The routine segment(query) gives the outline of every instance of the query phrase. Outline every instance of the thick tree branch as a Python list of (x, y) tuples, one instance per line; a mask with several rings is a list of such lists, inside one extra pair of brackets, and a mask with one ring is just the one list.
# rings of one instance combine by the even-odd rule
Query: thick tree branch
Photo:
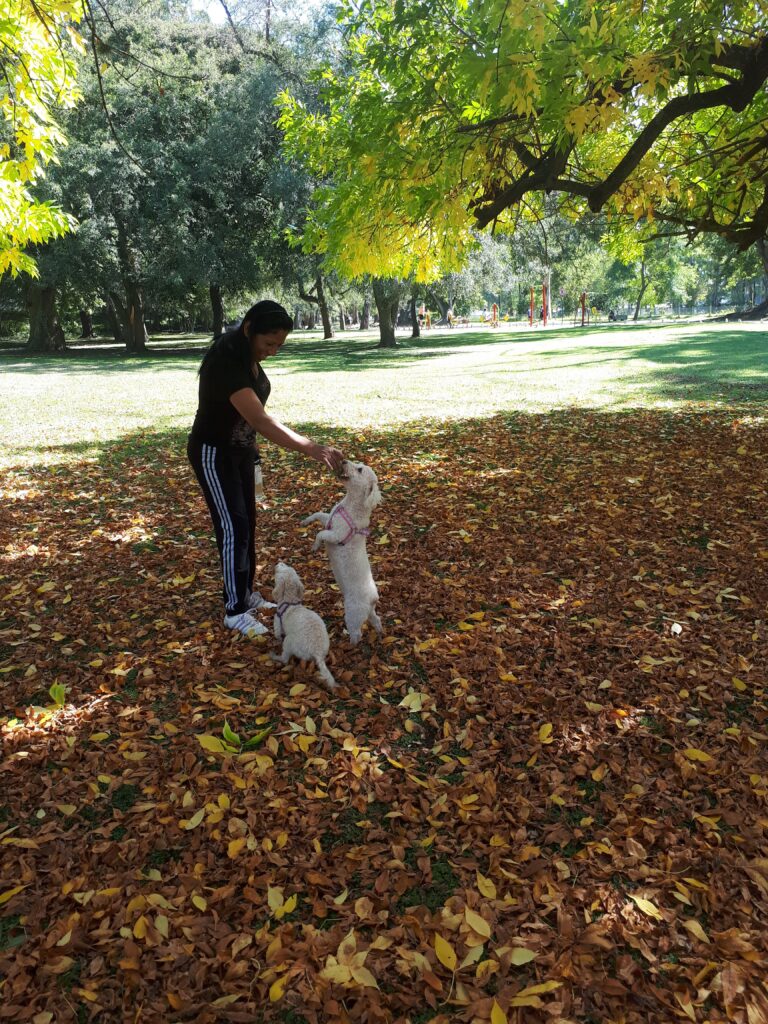
[(690, 94), (673, 98), (652, 118), (614, 169), (602, 183), (594, 187), (589, 197), (589, 205), (593, 212), (599, 211), (607, 200), (631, 174), (665, 129), (679, 118), (703, 110), (725, 105), (736, 112), (744, 111), (768, 77), (768, 37), (765, 37), (745, 63), (741, 80), (708, 92)]
[[(764, 36), (755, 47), (735, 46), (723, 51), (718, 60), (742, 71), (741, 79), (713, 90), (674, 97), (651, 119), (609, 175), (600, 183), (588, 183), (562, 176), (575, 145), (564, 151), (553, 146), (539, 158), (535, 157), (521, 142), (514, 140), (510, 143), (517, 157), (526, 169), (510, 186), (496, 193), (487, 191), (475, 200), (472, 206), (478, 228), (484, 228), (508, 208), (517, 204), (530, 191), (559, 191), (585, 198), (593, 212), (597, 212), (629, 177), (666, 129), (678, 119), (706, 109), (725, 106), (736, 112), (745, 110), (768, 78), (768, 36)], [(750, 245), (761, 233), (761, 218), (756, 215), (756, 223), (738, 228)], [(519, 119), (512, 116), (483, 122), (482, 128), (490, 128)], [(459, 134), (481, 128), (477, 125), (458, 127)], [(721, 226), (701, 230), (716, 230), (722, 234), (735, 230)]]

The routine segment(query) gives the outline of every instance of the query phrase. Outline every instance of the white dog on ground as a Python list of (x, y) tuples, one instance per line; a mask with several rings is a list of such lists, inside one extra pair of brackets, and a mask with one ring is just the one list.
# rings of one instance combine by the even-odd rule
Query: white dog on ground
[(282, 655), (271, 655), (276, 662), (286, 665), (291, 657), (315, 663), (319, 675), (329, 690), (336, 691), (338, 685), (325, 663), (329, 648), (329, 637), (325, 624), (320, 616), (302, 605), (304, 587), (295, 569), (280, 561), (275, 567), (275, 584), (273, 593), (276, 603), (274, 622), (275, 638), (283, 640)]
[(346, 496), (327, 513), (317, 512), (302, 520), (302, 526), (318, 521), (324, 528), (317, 533), (312, 550), (317, 551), (321, 544), (325, 544), (334, 577), (343, 595), (345, 620), (351, 643), (355, 645), (360, 641), (364, 622), (369, 622), (381, 637), (383, 630), (376, 609), (379, 596), (372, 574), (366, 548), (371, 512), (382, 500), (376, 475), (373, 470), (361, 463), (344, 461), (341, 474), (346, 481)]

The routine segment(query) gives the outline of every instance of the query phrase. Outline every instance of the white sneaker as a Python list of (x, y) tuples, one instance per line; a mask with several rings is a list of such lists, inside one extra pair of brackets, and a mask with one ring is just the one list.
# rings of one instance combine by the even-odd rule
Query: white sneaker
[(275, 608), (276, 604), (265, 599), (264, 599), (259, 591), (255, 591), (250, 594), (248, 600), (248, 610), (256, 610), (264, 608)]
[(252, 637), (268, 633), (268, 628), (261, 622), (255, 618), (248, 612), (238, 613), (240, 614), (225, 615), (224, 620), (224, 625), (228, 628), (239, 632), (246, 636)]

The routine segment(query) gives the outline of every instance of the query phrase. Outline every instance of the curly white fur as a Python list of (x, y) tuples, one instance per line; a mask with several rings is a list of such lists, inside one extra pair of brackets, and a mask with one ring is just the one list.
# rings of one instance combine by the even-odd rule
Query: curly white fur
[(282, 655), (271, 655), (276, 662), (286, 665), (291, 657), (314, 662), (319, 675), (329, 690), (335, 691), (338, 685), (325, 663), (329, 648), (329, 639), (326, 627), (321, 617), (313, 611), (303, 606), (304, 587), (295, 569), (280, 561), (275, 567), (275, 584), (273, 594), (277, 605), (274, 621), (275, 638), (283, 640)]
[(334, 577), (343, 595), (346, 627), (352, 644), (356, 645), (360, 641), (364, 622), (369, 622), (381, 637), (383, 631), (381, 621), (376, 612), (379, 595), (372, 574), (366, 548), (366, 536), (372, 510), (382, 501), (376, 474), (364, 464), (345, 461), (343, 471), (346, 481), (346, 496), (328, 513), (317, 512), (302, 520), (302, 526), (318, 521), (324, 527), (316, 535), (312, 550), (317, 551), (321, 544), (325, 544)]

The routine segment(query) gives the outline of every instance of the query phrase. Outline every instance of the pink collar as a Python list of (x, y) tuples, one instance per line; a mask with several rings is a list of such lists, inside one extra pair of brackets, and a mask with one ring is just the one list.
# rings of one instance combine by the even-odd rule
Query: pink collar
[(344, 539), (338, 542), (338, 546), (343, 546), (349, 541), (352, 536), (357, 535), (368, 537), (370, 533), (369, 528), (360, 528), (355, 525), (345, 508), (339, 505), (331, 514), (326, 529), (329, 528), (334, 516), (338, 513), (347, 525), (349, 531)]

